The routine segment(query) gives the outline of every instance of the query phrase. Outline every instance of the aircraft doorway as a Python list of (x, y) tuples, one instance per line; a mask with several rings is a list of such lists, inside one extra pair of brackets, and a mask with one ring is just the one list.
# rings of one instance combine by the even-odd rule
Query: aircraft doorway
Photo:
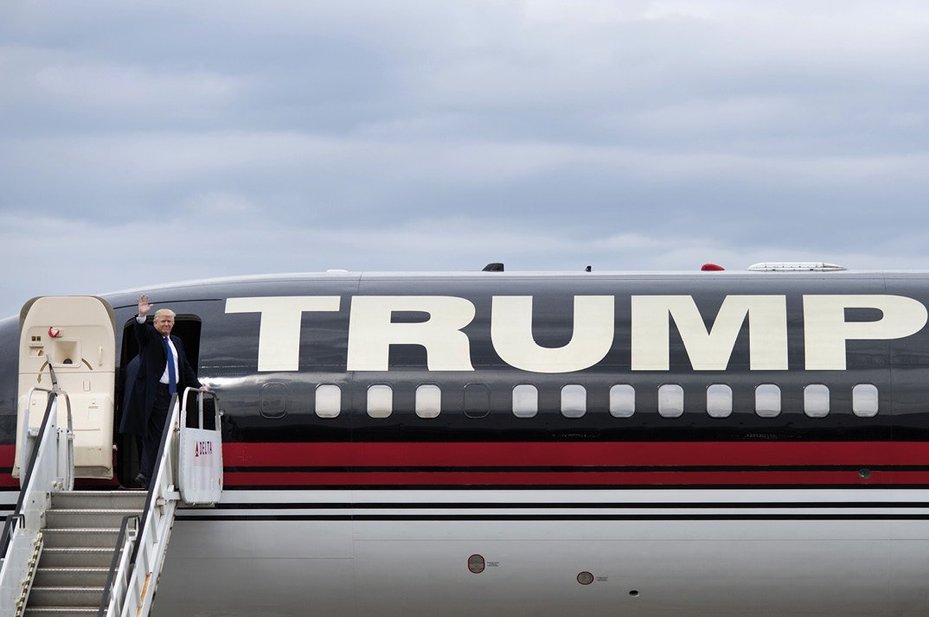
[[(117, 445), (117, 474), (123, 486), (130, 486), (130, 480), (138, 474), (139, 456), (141, 445), (141, 436), (130, 434), (123, 434), (118, 431), (124, 414), (134, 412), (133, 405), (126, 397), (130, 387), (126, 379), (133, 379), (137, 374), (137, 359), (135, 367), (130, 365), (139, 353), (139, 347), (134, 331), (134, 317), (123, 325), (123, 333), (120, 360), (120, 389), (116, 401), (118, 409), (115, 428), (115, 438)], [(171, 333), (182, 340), (188, 361), (195, 372), (199, 374), (199, 360), (202, 322), (198, 315), (178, 313)], [(148, 325), (153, 321), (154, 310), (147, 320)]]

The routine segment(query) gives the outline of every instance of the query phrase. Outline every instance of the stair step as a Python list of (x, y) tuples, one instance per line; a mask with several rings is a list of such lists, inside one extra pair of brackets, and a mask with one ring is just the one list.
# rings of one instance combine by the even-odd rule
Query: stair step
[(147, 496), (147, 492), (122, 490), (124, 491), (76, 491), (52, 493), (51, 498), (51, 507), (55, 509), (132, 509), (141, 511), (144, 507)]
[(119, 528), (126, 516), (137, 516), (141, 518), (141, 510), (129, 509), (61, 509), (53, 508), (46, 511), (46, 524), (48, 528), (66, 529), (73, 528), (93, 529), (102, 528)]
[(116, 546), (119, 532), (119, 528), (111, 528), (107, 529), (97, 528), (46, 528), (43, 533), (45, 547), (50, 548), (108, 548), (112, 551)]
[(89, 607), (98, 608), (103, 594), (103, 587), (43, 587), (33, 586), (29, 596), (28, 606), (32, 608), (51, 607)]
[(27, 607), (24, 613), (24, 617), (77, 617), (89, 615), (98, 615), (98, 607), (43, 607), (33, 608)]
[(105, 585), (109, 571), (109, 567), (44, 567), (40, 560), (39, 566), (36, 570), (33, 586), (42, 587), (101, 587)]
[(43, 549), (40, 559), (41, 566), (53, 568), (84, 567), (110, 567), (114, 548), (77, 548), (73, 547), (53, 548), (47, 546)]

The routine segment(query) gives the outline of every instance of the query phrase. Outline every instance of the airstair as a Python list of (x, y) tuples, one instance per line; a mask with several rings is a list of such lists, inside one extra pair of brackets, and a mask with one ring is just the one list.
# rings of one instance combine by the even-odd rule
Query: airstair
[[(21, 490), (15, 511), (7, 518), (0, 540), (0, 616), (19, 617), (98, 615), (102, 617), (147, 617), (151, 612), (160, 573), (163, 566), (178, 505), (213, 505), (220, 499), (222, 488), (222, 452), (219, 405), (212, 393), (188, 389), (181, 397), (173, 396), (157, 460), (157, 467), (148, 490), (91, 491), (75, 490), (75, 415), (69, 394), (59, 386), (54, 362), (48, 361), (51, 388), (32, 387), (26, 395), (20, 439), (17, 445)], [(43, 408), (40, 425), (29, 411)], [(205, 409), (212, 412), (204, 424)]]
[(113, 560), (119, 560), (128, 534), (135, 531), (144, 511), (146, 495), (140, 492), (70, 492), (52, 492), (50, 506), (46, 513), (47, 526), (42, 533), (42, 549), (35, 567), (35, 573), (24, 615), (97, 615), (104, 594)]

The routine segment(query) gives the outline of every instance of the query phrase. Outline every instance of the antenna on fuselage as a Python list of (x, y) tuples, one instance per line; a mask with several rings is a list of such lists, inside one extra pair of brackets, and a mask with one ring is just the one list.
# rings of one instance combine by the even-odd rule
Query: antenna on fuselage
[(500, 272), (504, 271), (504, 264), (500, 262), (491, 262), (484, 267), (482, 271), (487, 272)]

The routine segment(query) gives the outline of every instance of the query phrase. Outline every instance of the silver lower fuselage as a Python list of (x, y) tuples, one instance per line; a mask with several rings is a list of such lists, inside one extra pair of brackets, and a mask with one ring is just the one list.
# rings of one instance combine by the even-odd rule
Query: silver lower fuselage
[(155, 602), (155, 616), (224, 617), (314, 615), (408, 617), (423, 615), (593, 616), (836, 617), (924, 616), (929, 600), (929, 491), (923, 490), (582, 490), (316, 491), (226, 490), (219, 508), (179, 510)]

